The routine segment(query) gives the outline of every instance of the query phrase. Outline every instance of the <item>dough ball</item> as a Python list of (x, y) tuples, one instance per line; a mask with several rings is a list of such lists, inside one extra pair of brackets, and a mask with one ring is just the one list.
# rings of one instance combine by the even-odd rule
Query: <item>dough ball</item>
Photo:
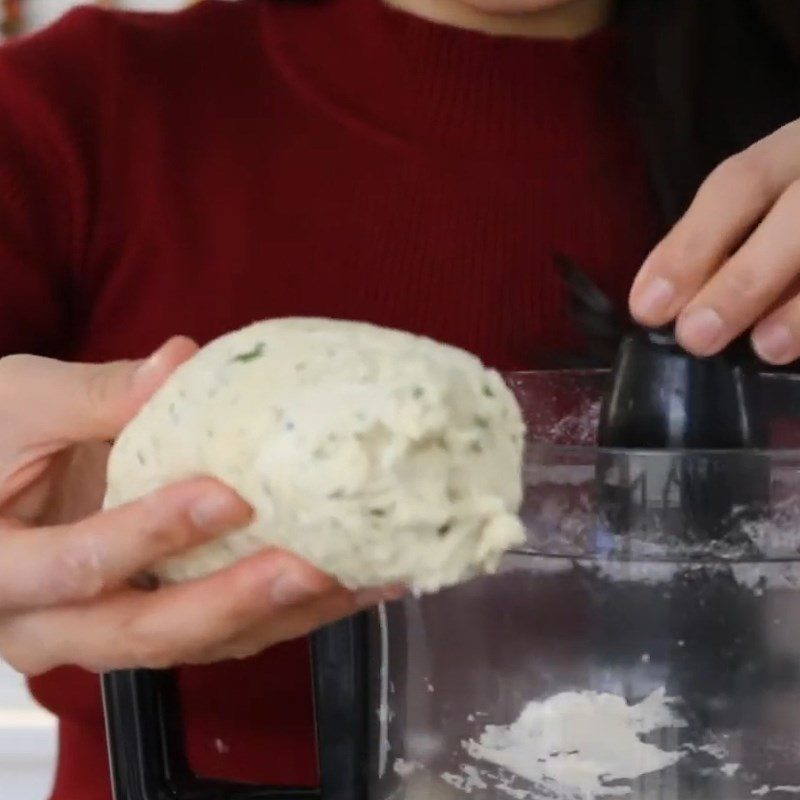
[(180, 367), (123, 431), (110, 454), (105, 508), (126, 503), (174, 481), (207, 474), (229, 485), (255, 508), (255, 520), (247, 527), (158, 564), (151, 570), (165, 583), (202, 577), (270, 545), (294, 552), (351, 589), (402, 583), (418, 593), (434, 591), (496, 568), (504, 551), (525, 539), (518, 513), (522, 496), (523, 421), (518, 404), (500, 375), (465, 351), (410, 334), (362, 323), (303, 318), (263, 320), (213, 341)]

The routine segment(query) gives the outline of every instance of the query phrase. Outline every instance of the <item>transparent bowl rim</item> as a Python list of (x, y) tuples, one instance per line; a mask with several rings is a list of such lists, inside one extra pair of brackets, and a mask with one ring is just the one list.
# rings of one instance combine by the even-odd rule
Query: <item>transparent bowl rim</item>
[[(591, 456), (608, 455), (620, 458), (659, 459), (682, 457), (688, 460), (733, 457), (745, 454), (764, 457), (776, 462), (800, 460), (800, 448), (757, 448), (745, 450), (732, 448), (702, 449), (676, 448), (620, 448), (573, 444), (566, 445), (553, 443), (533, 435), (529, 431), (526, 436), (526, 444), (527, 448), (526, 463), (530, 463), (530, 454), (534, 451), (549, 453), (556, 455)], [(556, 374), (578, 378), (583, 377), (598, 377), (611, 373), (609, 368), (556, 368), (548, 369), (509, 370), (501, 373), (506, 381), (533, 376), (542, 376)], [(800, 383), (800, 375), (767, 372), (760, 374), (768, 379), (785, 379)], [(800, 424), (800, 410), (797, 420)]]

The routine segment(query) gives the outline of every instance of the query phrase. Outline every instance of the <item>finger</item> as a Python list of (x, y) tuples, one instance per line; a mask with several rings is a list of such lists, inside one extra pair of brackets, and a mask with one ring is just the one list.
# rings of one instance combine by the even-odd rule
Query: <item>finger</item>
[(800, 214), (800, 181), (791, 185), (747, 241), (704, 286), (679, 316), (676, 329), (677, 337), (682, 346), (696, 355), (706, 356), (717, 352), (761, 317), (795, 280), (800, 268), (800, 240), (796, 235), (798, 214)]
[(800, 296), (795, 294), (759, 323), (755, 328), (751, 337), (754, 350), (760, 358), (769, 363), (776, 365), (783, 365), (788, 364), (800, 357)]
[[(180, 664), (205, 663), (249, 656), (273, 644), (308, 634), (312, 630), (382, 601), (397, 599), (405, 592), (400, 587), (352, 593), (289, 554), (271, 549), (248, 559), (227, 570), (197, 582), (163, 588), (148, 594), (133, 590), (122, 591), (113, 596), (87, 605), (27, 612), (0, 624), (0, 653), (21, 673), (34, 675), (69, 663), (96, 672), (130, 668), (163, 668)], [(290, 584), (300, 582), (303, 592), (275, 590), (287, 576)]]
[(163, 587), (148, 597), (148, 601), (124, 625), (124, 638), (130, 645), (124, 659), (154, 668), (197, 661), (201, 654), (241, 636), (247, 630), (259, 625), (270, 632), (270, 644), (307, 634), (306, 615), (299, 613), (299, 609), (323, 603), (330, 609), (331, 619), (353, 613), (357, 608), (355, 598), (333, 579), (288, 552), (270, 548), (204, 579), (190, 583)]
[(9, 356), (0, 360), (0, 407), (5, 418), (13, 423), (4, 426), (3, 438), (23, 443), (26, 448), (34, 448), (43, 444), (76, 442), (85, 440), (114, 438), (128, 420), (177, 367), (196, 352), (196, 344), (184, 337), (173, 337), (145, 361), (122, 361), (104, 364), (78, 364), (25, 355)]
[(635, 319), (645, 325), (662, 325), (672, 320), (728, 256), (733, 252), (786, 188), (800, 177), (800, 152), (797, 147), (798, 125), (794, 123), (755, 144), (747, 150), (723, 162), (703, 183), (689, 209), (668, 235), (659, 243), (646, 260), (635, 280), (630, 295), (630, 310)]
[(351, 594), (342, 589), (336, 590), (306, 604), (289, 609), (277, 619), (263, 621), (227, 642), (215, 645), (190, 657), (186, 663), (205, 664), (226, 660), (248, 658), (282, 641), (308, 634), (351, 614), (385, 602), (397, 600), (407, 592), (401, 587), (391, 587), (386, 589), (372, 589)]
[(6, 531), (0, 538), (0, 610), (36, 608), (87, 600), (123, 584), (134, 575), (162, 559), (248, 522), (253, 511), (232, 490), (210, 479), (198, 479), (169, 487), (132, 503), (99, 514), (79, 523), (46, 528)]
[(788, 327), (789, 345), (790, 349), (792, 344), (791, 340), (795, 337), (792, 302), (800, 296), (800, 273), (781, 295), (762, 316), (761, 320), (753, 329), (750, 336), (752, 347), (757, 356), (765, 362), (777, 365), (789, 363), (795, 358), (791, 357), (784, 358), (782, 354), (786, 349), (786, 331), (778, 330), (773, 332), (765, 330), (773, 327), (772, 322), (781, 328)]
[(112, 596), (81, 605), (35, 611), (20, 615), (0, 626), (0, 649), (6, 659), (22, 672), (34, 674), (57, 665), (68, 664), (103, 670), (138, 667), (159, 668), (191, 661), (193, 657), (237, 636), (257, 623), (270, 624), (288, 637), (287, 623), (278, 619), (289, 607), (339, 592), (336, 600), (345, 614), (350, 607), (344, 591), (331, 579), (287, 553), (270, 549), (211, 576), (192, 582), (164, 587), (154, 592), (122, 590)]

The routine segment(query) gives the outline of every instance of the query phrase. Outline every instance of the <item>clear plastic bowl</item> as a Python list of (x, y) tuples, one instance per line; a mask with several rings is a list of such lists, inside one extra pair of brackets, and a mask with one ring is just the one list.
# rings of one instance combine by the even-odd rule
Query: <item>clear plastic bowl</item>
[[(478, 800), (579, 800), (608, 797), (648, 800), (743, 800), (800, 797), (800, 453), (792, 417), (773, 412), (771, 449), (747, 455), (767, 479), (768, 503), (757, 518), (744, 512), (723, 538), (710, 542), (682, 537), (682, 509), (664, 489), (663, 474), (678, 468), (743, 472), (742, 452), (605, 451), (593, 446), (605, 374), (600, 372), (545, 372), (509, 375), (529, 422), (523, 515), (528, 531), (527, 545), (507, 555), (499, 572), (419, 600), (412, 598), (379, 610), (372, 618), (370, 684), (371, 797), (381, 800), (426, 800), (469, 797)], [(598, 492), (597, 470), (610, 468), (640, 488), (623, 533), (610, 524)]]

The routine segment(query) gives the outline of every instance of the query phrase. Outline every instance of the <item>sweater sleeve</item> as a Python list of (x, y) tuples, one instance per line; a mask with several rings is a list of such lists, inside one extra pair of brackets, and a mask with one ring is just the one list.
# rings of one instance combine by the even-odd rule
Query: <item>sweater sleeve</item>
[(74, 11), (43, 32), (0, 47), (0, 356), (15, 352), (29, 352), (57, 356), (68, 355), (75, 333), (77, 287), (87, 232), (91, 137), (86, 135), (95, 80), (90, 59), (97, 57), (83, 55), (98, 50), (96, 11)]

